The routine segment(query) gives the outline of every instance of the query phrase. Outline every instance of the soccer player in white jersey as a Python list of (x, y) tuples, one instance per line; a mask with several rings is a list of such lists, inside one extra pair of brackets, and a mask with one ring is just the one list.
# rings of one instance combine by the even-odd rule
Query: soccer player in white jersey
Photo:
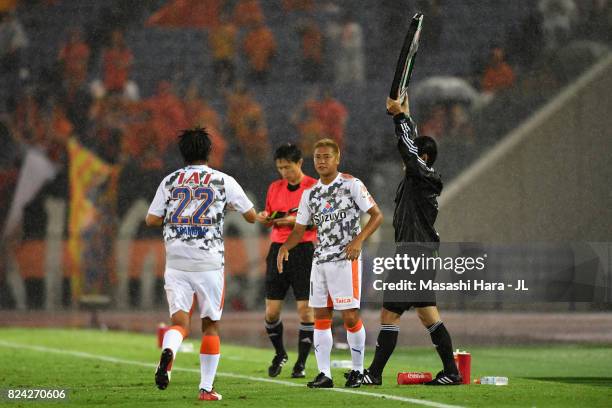
[[(344, 386), (355, 388), (361, 385), (363, 378), (363, 364), (366, 333), (359, 315), (361, 283), (361, 260), (360, 256), (362, 244), (382, 223), (383, 215), (362, 182), (350, 175), (337, 172), (340, 156), (338, 144), (330, 139), (322, 139), (315, 144), (314, 155), (315, 168), (320, 177), (316, 184), (303, 192), (300, 203), (294, 229), (284, 244), (280, 247), (277, 260), (279, 273), (283, 272), (283, 262), (288, 260), (290, 250), (298, 244), (308, 225), (313, 224), (317, 227), (317, 236), (318, 242), (314, 253), (310, 283), (309, 306), (313, 307), (315, 316), (314, 347), (319, 373), (314, 380), (306, 384), (311, 388), (332, 388), (333, 383), (330, 365), (330, 355), (333, 341), (331, 329), (333, 310), (340, 310), (347, 333), (347, 342), (350, 346), (352, 359), (352, 369)], [(362, 231), (359, 223), (361, 214), (366, 212), (370, 215), (370, 219)]]
[(223, 226), (225, 214), (229, 209), (239, 211), (247, 222), (254, 223), (256, 215), (253, 205), (235, 179), (228, 175), (207, 166), (211, 143), (208, 133), (202, 128), (184, 131), (179, 137), (178, 145), (186, 166), (171, 173), (163, 179), (150, 206), (146, 220), (148, 226), (162, 226), (166, 250), (165, 288), (172, 325), (164, 335), (160, 362), (155, 375), (155, 381), (158, 388), (163, 390), (168, 386), (172, 364), (183, 339), (189, 335), (190, 311), (195, 296), (199, 307), (203, 333), (200, 351), (201, 378), (199, 400), (221, 400), (221, 396), (212, 388), (220, 355), (220, 345), (218, 325), (222, 312), (224, 297), (224, 253)]

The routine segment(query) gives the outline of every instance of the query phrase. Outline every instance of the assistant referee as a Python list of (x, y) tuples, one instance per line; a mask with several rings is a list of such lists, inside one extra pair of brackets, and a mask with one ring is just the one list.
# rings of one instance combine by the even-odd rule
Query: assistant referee
[(297, 304), (297, 311), (301, 322), (298, 341), (298, 357), (291, 374), (291, 378), (303, 378), (305, 374), (305, 364), (313, 342), (314, 318), (312, 309), (308, 306), (310, 277), (316, 232), (315, 228), (307, 230), (299, 244), (290, 251), (291, 255), (282, 274), (279, 274), (276, 263), (279, 248), (286, 241), (294, 226), (298, 207), (303, 191), (311, 187), (316, 183), (315, 179), (306, 175), (302, 171), (303, 160), (301, 152), (294, 144), (284, 144), (277, 149), (274, 155), (275, 165), (282, 178), (270, 184), (267, 194), (265, 210), (257, 214), (256, 220), (268, 227), (272, 227), (270, 248), (266, 260), (265, 294), (266, 298), (265, 323), (266, 330), (275, 350), (275, 355), (268, 369), (269, 377), (275, 377), (279, 375), (288, 358), (283, 342), (283, 325), (280, 317), (283, 302), (289, 288), (292, 287)]

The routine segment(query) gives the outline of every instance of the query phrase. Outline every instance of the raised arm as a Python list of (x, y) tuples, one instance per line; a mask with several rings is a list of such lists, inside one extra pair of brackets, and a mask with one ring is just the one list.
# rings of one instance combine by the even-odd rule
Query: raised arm
[(418, 149), (413, 140), (418, 136), (416, 126), (410, 115), (408, 96), (406, 96), (402, 103), (398, 100), (394, 100), (388, 97), (386, 104), (388, 112), (392, 114), (395, 127), (395, 133), (398, 140), (398, 148), (407, 171), (411, 171), (415, 169), (420, 165), (426, 166), (426, 163), (418, 156)]

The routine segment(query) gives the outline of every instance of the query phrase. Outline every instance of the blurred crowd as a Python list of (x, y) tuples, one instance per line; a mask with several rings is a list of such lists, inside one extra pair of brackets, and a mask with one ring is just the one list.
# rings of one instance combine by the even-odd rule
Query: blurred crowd
[[(115, 24), (97, 30), (96, 37), (82, 27), (66, 25), (63, 43), (57, 45), (57, 59), (38, 76), (31, 75), (22, 51), (29, 45), (28, 34), (20, 22), (20, 15), (28, 13), (29, 2), (9, 2), (0, 15), (1, 70), (2, 82), (8, 85), (0, 109), (7, 144), (37, 146), (46, 152), (50, 159), (65, 165), (65, 142), (70, 137), (74, 137), (106, 161), (127, 166), (133, 171), (161, 174), (180, 164), (173, 141), (179, 130), (199, 125), (205, 126), (212, 132), (215, 149), (211, 163), (214, 168), (225, 169), (225, 159), (229, 148), (236, 163), (270, 163), (272, 149), (264, 108), (251, 90), (253, 84), (266, 84), (277, 53), (277, 38), (266, 22), (260, 0), (208, 1), (170, 1), (149, 16), (144, 25), (169, 28), (197, 26), (208, 33), (208, 47), (203, 51), (211, 54), (215, 80), (213, 85), (199, 83), (198, 78), (176, 81), (172, 78), (160, 81), (152, 95), (143, 98), (134, 72), (138, 62), (126, 39), (126, 31), (134, 28)], [(335, 16), (343, 12), (341, 21), (333, 20), (325, 34), (311, 15), (323, 7), (319, 2), (284, 0), (278, 6), (287, 14), (300, 13), (300, 23), (294, 32), (299, 39), (302, 78), (295, 80), (312, 83), (315, 90), (303, 102), (302, 109), (292, 117), (293, 131), (299, 134), (298, 142), (308, 153), (312, 141), (321, 137), (331, 137), (342, 144), (347, 108), (328, 92), (319, 92), (316, 84), (333, 82), (357, 84), (364, 81), (364, 63), (363, 36), (360, 25), (336, 6), (328, 4)], [(332, 78), (324, 77), (325, 52), (337, 53)], [(47, 7), (50, 13), (62, 1), (33, 2), (39, 7)], [(240, 59), (248, 66), (247, 75), (240, 77), (236, 66)], [(195, 14), (200, 14), (196, 22), (189, 19)], [(324, 43), (333, 50), (324, 51)]]
[[(35, 147), (58, 169), (55, 179), (41, 187), (41, 193), (66, 198), (70, 189), (68, 143), (72, 139), (107, 164), (118, 167), (117, 213), (123, 214), (135, 198), (150, 199), (161, 177), (181, 164), (174, 140), (180, 130), (200, 125), (206, 126), (214, 138), (211, 166), (248, 179), (248, 189), (261, 197), (275, 175), (271, 153), (281, 138), (271, 134), (270, 117), (279, 118), (274, 110), (282, 105), (287, 121), (281, 124), (283, 141), (298, 142), (307, 159), (311, 157), (313, 141), (325, 137), (335, 139), (351, 158), (351, 145), (369, 146), (369, 134), (347, 136), (349, 119), (365, 129), (370, 119), (361, 112), (350, 111), (351, 103), (338, 90), (349, 89), (360, 98), (370, 82), (387, 84), (389, 72), (371, 68), (381, 56), (389, 56), (394, 66), (398, 46), (388, 40), (401, 41), (406, 22), (413, 10), (421, 10), (427, 17), (418, 59), (424, 69), (448, 52), (451, 2), (442, 0), (406, 0), (399, 9), (396, 1), (381, 1), (376, 38), (365, 27), (369, 23), (345, 0), (286, 0), (271, 2), (260, 0), (181, 0), (129, 2), (109, 1), (87, 25), (75, 25), (66, 17), (61, 42), (56, 44), (54, 61), (40, 61), (26, 50), (37, 45), (25, 23), (33, 10), (51, 16), (69, 0), (2, 0), (0, 8), (0, 166), (0, 226), (9, 211), (26, 151)], [(505, 104), (508, 96), (532, 87), (560, 86), (603, 55), (612, 41), (612, 1), (540, 0), (521, 21), (513, 21), (485, 48), (464, 49), (473, 62), (469, 71), (455, 72), (450, 66), (444, 76), (422, 77), (411, 91), (421, 134), (432, 135), (442, 146), (455, 146), (454, 165), (464, 167), (482, 140), (482, 117), (491, 123), (491, 107)], [(143, 92), (142, 66), (155, 66), (155, 61), (139, 61), (140, 52), (130, 40), (130, 33), (151, 30), (203, 30), (207, 40), (202, 52), (209, 56), (212, 82), (203, 83), (202, 77), (175, 77), (158, 80), (152, 92)], [(280, 77), (285, 87), (307, 89), (299, 98), (272, 107), (261, 102), (266, 86), (277, 85)], [(32, 206), (22, 234), (29, 239), (42, 237), (45, 225), (43, 203)], [(299, 45), (290, 57), (281, 54), (290, 41)], [(268, 19), (270, 9), (282, 16), (282, 21)], [(284, 66), (292, 60), (297, 70)], [(291, 30), (279, 29), (291, 21)], [(361, 178), (370, 178), (374, 172), (366, 172)]]
[[(605, 0), (579, 1), (568, 0), (539, 0), (526, 16), (512, 24), (496, 38), (491, 39), (486, 53), (479, 49), (471, 50), (471, 71), (451, 77), (430, 78), (427, 84), (421, 92), (423, 106), (420, 131), (434, 137), (438, 142), (456, 144), (475, 144), (481, 131), (474, 122), (474, 118), (487, 111), (488, 105), (507, 103), (507, 99), (517, 97), (517, 93), (544, 92), (551, 88), (555, 90), (575, 77), (609, 51), (609, 47), (612, 43), (612, 2)], [(423, 8), (427, 9), (442, 21), (447, 7), (451, 5), (439, 0), (423, 1)], [(495, 115), (485, 114), (483, 120), (494, 121)], [(440, 51), (437, 44), (426, 52)], [(444, 29), (442, 22), (436, 22), (440, 29)]]
[[(73, 200), (74, 189), (89, 188), (86, 183), (75, 187), (71, 172), (82, 161), (99, 161), (117, 170), (116, 191), (97, 191), (96, 195), (110, 195), (116, 204), (95, 211), (97, 222), (105, 222), (105, 230), (94, 231), (87, 223), (73, 226), (73, 215), (66, 219), (66, 233), (71, 240), (75, 231), (89, 242), (82, 252), (95, 260), (112, 255), (112, 248), (94, 242), (112, 242), (118, 230), (118, 220), (138, 198), (150, 200), (159, 181), (168, 171), (182, 166), (174, 140), (181, 130), (204, 125), (212, 135), (213, 149), (209, 165), (250, 181), (247, 188), (262, 199), (268, 183), (275, 177), (272, 156), (273, 146), (270, 139), (265, 110), (252, 89), (266, 84), (277, 54), (277, 38), (266, 22), (261, 2), (257, 0), (171, 1), (153, 4), (142, 2), (140, 13), (117, 1), (102, 9), (96, 27), (66, 24), (53, 61), (39, 68), (25, 52), (32, 44), (31, 36), (21, 19), (28, 19), (31, 7), (52, 15), (63, 0), (49, 1), (10, 1), (0, 3), (0, 76), (4, 88), (0, 105), (0, 166), (1, 252), (15, 250), (19, 267), (33, 293), (40, 289), (36, 280), (44, 275), (42, 264), (28, 263), (28, 257), (44, 257), (44, 240), (47, 220), (45, 196)], [(311, 16), (322, 6), (313, 1), (285, 1), (277, 5), (285, 15), (298, 14), (300, 22), (294, 33), (300, 44), (301, 76), (294, 81), (312, 84), (312, 94), (290, 108), (293, 139), (303, 147), (306, 157), (311, 157), (313, 140), (329, 136), (342, 144), (348, 112), (345, 106), (328, 91), (320, 91), (320, 83), (364, 82), (363, 36), (359, 25), (346, 13), (331, 26), (325, 35)], [(126, 38), (130, 30), (148, 29), (197, 29), (207, 32), (206, 52), (211, 56), (214, 84), (203, 84), (199, 79), (169, 78), (158, 82), (152, 95), (143, 96), (138, 78), (138, 56)], [(38, 185), (39, 190), (26, 194), (18, 193), (20, 179), (32, 150), (42, 154), (55, 176)], [(336, 51), (341, 54), (328, 74), (323, 55)], [(0, 292), (4, 293), (8, 265), (4, 260), (0, 266)], [(16, 223), (7, 215), (15, 205), (22, 207), (23, 219)], [(94, 206), (100, 206), (99, 197), (87, 197)], [(67, 204), (68, 213), (76, 212), (74, 201)], [(140, 231), (137, 238), (159, 233)], [(337, 7), (332, 11), (335, 17), (343, 12)], [(87, 273), (89, 260), (82, 263)], [(248, 70), (237, 69), (242, 63)]]

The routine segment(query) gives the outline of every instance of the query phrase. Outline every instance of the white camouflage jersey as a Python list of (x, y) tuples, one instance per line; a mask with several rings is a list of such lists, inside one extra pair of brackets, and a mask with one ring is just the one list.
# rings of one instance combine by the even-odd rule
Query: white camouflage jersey
[(159, 186), (148, 213), (164, 218), (163, 234), (166, 248), (166, 266), (177, 270), (198, 272), (222, 269), (224, 264), (223, 226), (226, 210), (234, 210), (244, 213), (253, 208), (253, 204), (233, 177), (204, 165), (192, 165), (178, 170), (165, 177)]
[(362, 212), (366, 212), (376, 204), (363, 183), (358, 179), (348, 174), (339, 173), (333, 182), (327, 185), (322, 184), (320, 180), (313, 186), (303, 192), (300, 203), (296, 221), (298, 224), (305, 225), (314, 224), (317, 228), (317, 244), (314, 254), (315, 263), (346, 260), (345, 247), (360, 233), (360, 217)]

